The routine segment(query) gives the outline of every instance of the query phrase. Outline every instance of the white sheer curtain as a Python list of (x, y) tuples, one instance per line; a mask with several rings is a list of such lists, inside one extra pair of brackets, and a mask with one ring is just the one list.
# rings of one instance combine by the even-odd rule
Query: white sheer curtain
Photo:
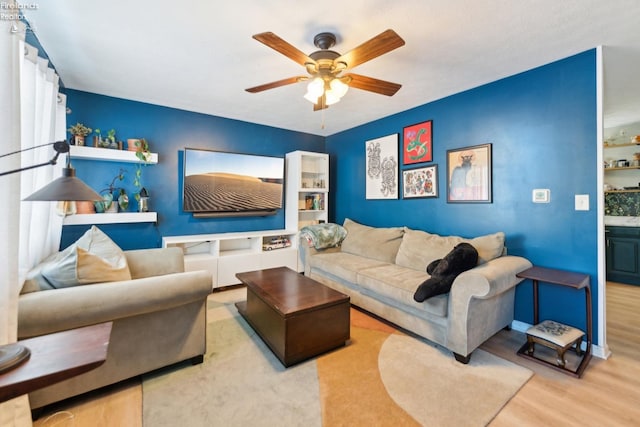
[[(0, 80), (0, 153), (7, 153), (60, 140), (66, 138), (66, 98), (58, 93), (58, 78), (54, 71), (48, 68), (47, 62), (38, 58), (35, 50), (24, 43), (25, 25), (7, 20), (0, 20), (0, 73), (4, 78)], [(0, 177), (0, 184), (3, 189), (3, 200), (0, 204), (0, 268), (2, 275), (0, 282), (0, 344), (15, 342), (17, 338), (17, 300), (26, 271), (59, 247), (63, 219), (55, 214), (55, 205), (50, 202), (21, 202), (22, 199), (59, 176), (62, 165), (55, 167), (43, 167), (16, 174)], [(0, 404), (0, 426), (32, 426), (27, 395)], [(0, 158), (0, 171), (7, 171), (48, 161), (54, 156), (54, 149), (50, 146), (28, 151), (19, 155)], [(19, 32), (10, 31), (11, 26), (18, 24)]]
[[(66, 96), (58, 94), (58, 77), (52, 69), (48, 67), (48, 61), (38, 57), (37, 50), (21, 41), (21, 47), (26, 53), (20, 62), (20, 114), (21, 148), (26, 149), (66, 138)], [(24, 278), (26, 272), (50, 254), (59, 249), (62, 226), (62, 217), (56, 215), (55, 205), (50, 202), (26, 202), (21, 204), (20, 221), (20, 280)], [(42, 167), (22, 173), (21, 198), (25, 198), (54, 179), (60, 176), (63, 165), (61, 160), (56, 167)], [(55, 152), (51, 146), (27, 151), (22, 154), (22, 165), (27, 166), (47, 162), (53, 157)]]
[[(17, 301), (20, 285), (18, 274), (18, 259), (20, 192), (20, 175), (14, 174), (0, 178), (0, 184), (3, 188), (4, 199), (0, 206), (0, 233), (3, 237), (0, 241), (0, 269), (2, 276), (0, 283), (0, 344), (15, 342), (17, 333)], [(19, 78), (19, 63), (20, 59), (19, 40), (16, 34), (11, 34), (10, 29), (12, 22), (0, 19), (0, 73), (4, 78), (0, 79), (0, 145), (2, 154), (20, 149)], [(31, 426), (31, 418), (27, 397), (23, 396), (0, 404), (0, 426)], [(8, 171), (20, 167), (20, 156), (11, 156), (0, 159), (0, 171)]]

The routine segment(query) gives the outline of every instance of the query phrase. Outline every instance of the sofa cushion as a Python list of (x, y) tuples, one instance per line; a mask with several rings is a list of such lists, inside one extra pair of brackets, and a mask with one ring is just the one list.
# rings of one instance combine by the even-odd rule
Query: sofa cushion
[(487, 262), (502, 255), (504, 250), (504, 232), (499, 232), (471, 239), (467, 239), (456, 236), (442, 236), (419, 230), (413, 230), (409, 228), (405, 228), (404, 235), (395, 261), (398, 265), (422, 271), (434, 260), (441, 259), (448, 253), (458, 244), (464, 242), (471, 244), (478, 252), (478, 264), (482, 264)]
[(357, 273), (357, 284), (362, 288), (362, 292), (387, 302), (392, 301), (396, 302), (404, 307), (411, 307), (413, 312), (422, 314), (427, 313), (440, 317), (446, 317), (448, 306), (448, 295), (440, 295), (429, 299), (421, 303), (414, 301), (413, 297), (416, 287), (429, 277), (428, 273), (407, 268), (394, 264), (385, 265), (362, 270)]
[(357, 273), (361, 270), (379, 266), (388, 265), (388, 264), (380, 261), (351, 254), (338, 252), (332, 253), (318, 253), (311, 257), (309, 262), (312, 269), (317, 269), (350, 283), (357, 284)]
[(347, 231), (347, 235), (342, 244), (342, 252), (358, 255), (377, 260), (389, 263), (395, 263), (397, 253), (401, 243), (404, 231), (403, 227), (389, 227), (385, 228), (366, 226), (346, 218), (343, 225)]
[(109, 237), (93, 225), (80, 239), (61, 252), (54, 262), (49, 262), (41, 269), (41, 273), (54, 288), (62, 288), (72, 286), (102, 282), (132, 280), (126, 258), (123, 252)]

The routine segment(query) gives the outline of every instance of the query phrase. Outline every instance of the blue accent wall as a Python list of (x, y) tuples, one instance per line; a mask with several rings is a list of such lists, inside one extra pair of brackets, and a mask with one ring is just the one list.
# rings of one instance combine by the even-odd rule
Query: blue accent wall
[[(508, 253), (526, 257), (536, 265), (591, 274), (593, 301), (593, 318), (597, 319), (597, 151), (596, 51), (590, 51), (433, 102), (326, 138), (326, 148), (331, 157), (331, 219), (341, 224), (346, 217), (373, 226), (406, 226), (439, 234), (471, 237), (501, 231), (506, 233)], [(438, 198), (398, 200), (365, 200), (365, 141), (394, 133), (402, 134), (403, 127), (433, 119), (433, 163), (438, 165)], [(489, 204), (447, 204), (446, 150), (491, 142), (493, 154), (493, 202)], [(586, 329), (584, 295), (582, 291), (541, 284), (540, 319), (550, 318)], [(516, 290), (516, 319), (528, 323), (533, 322), (531, 282), (524, 282)], [(547, 188), (551, 190), (551, 204), (532, 204), (532, 189)], [(574, 194), (589, 194), (590, 211), (574, 211)]]
[[(68, 100), (67, 105), (72, 111), (66, 120), (69, 126), (79, 121), (93, 129), (99, 128), (104, 136), (109, 129), (115, 128), (117, 139), (125, 141), (129, 138), (147, 138), (152, 152), (158, 153), (159, 164), (143, 166), (142, 184), (150, 193), (149, 209), (158, 213), (158, 224), (109, 224), (98, 226), (124, 249), (159, 247), (163, 236), (277, 229), (285, 229), (284, 208), (274, 216), (195, 219), (191, 213), (182, 212), (182, 189), (183, 151), (185, 147), (200, 148), (284, 157), (287, 152), (301, 150), (324, 152), (324, 141), (323, 137), (234, 120), (84, 92), (67, 90)], [(134, 164), (71, 159), (78, 176), (97, 191), (105, 189), (121, 169), (125, 170), (124, 180), (116, 184), (126, 189), (131, 199), (130, 210), (136, 211), (137, 203), (132, 196), (135, 191), (133, 180), (136, 168)], [(61, 247), (66, 247), (77, 239), (87, 230), (89, 226), (64, 226)]]

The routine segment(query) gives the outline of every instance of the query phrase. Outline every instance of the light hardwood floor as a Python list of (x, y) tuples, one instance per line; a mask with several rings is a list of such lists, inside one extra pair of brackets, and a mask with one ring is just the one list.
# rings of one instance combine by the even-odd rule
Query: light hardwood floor
[[(531, 369), (535, 374), (502, 410), (491, 423), (491, 427), (516, 426), (639, 426), (640, 420), (640, 287), (608, 282), (607, 289), (608, 342), (613, 355), (607, 360), (593, 358), (581, 379), (576, 379), (520, 357), (515, 354), (524, 341), (524, 334), (514, 331), (501, 331), (481, 347), (486, 350)], [(51, 407), (33, 424), (37, 427), (50, 426), (99, 427), (142, 427), (142, 393), (139, 381), (132, 380), (117, 386), (73, 400), (68, 403)]]

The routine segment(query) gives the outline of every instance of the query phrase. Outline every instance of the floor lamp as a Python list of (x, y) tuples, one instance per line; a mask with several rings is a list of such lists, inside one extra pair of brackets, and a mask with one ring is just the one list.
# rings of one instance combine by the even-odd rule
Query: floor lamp
[[(58, 178), (24, 199), (24, 201), (96, 201), (102, 199), (100, 195), (75, 176), (75, 171), (70, 162), (70, 155), (67, 155), (67, 162), (62, 171), (62, 176)], [(18, 343), (11, 344), (0, 345), (0, 374), (13, 369), (28, 359), (31, 351), (26, 347)], [(62, 140), (8, 153), (0, 156), (0, 158), (20, 153), (29, 150), (52, 145), (55, 151), (54, 157), (49, 161), (0, 173), (0, 176), (21, 172), (27, 170), (49, 165), (55, 165), (60, 154), (69, 152), (70, 147), (66, 140)]]

